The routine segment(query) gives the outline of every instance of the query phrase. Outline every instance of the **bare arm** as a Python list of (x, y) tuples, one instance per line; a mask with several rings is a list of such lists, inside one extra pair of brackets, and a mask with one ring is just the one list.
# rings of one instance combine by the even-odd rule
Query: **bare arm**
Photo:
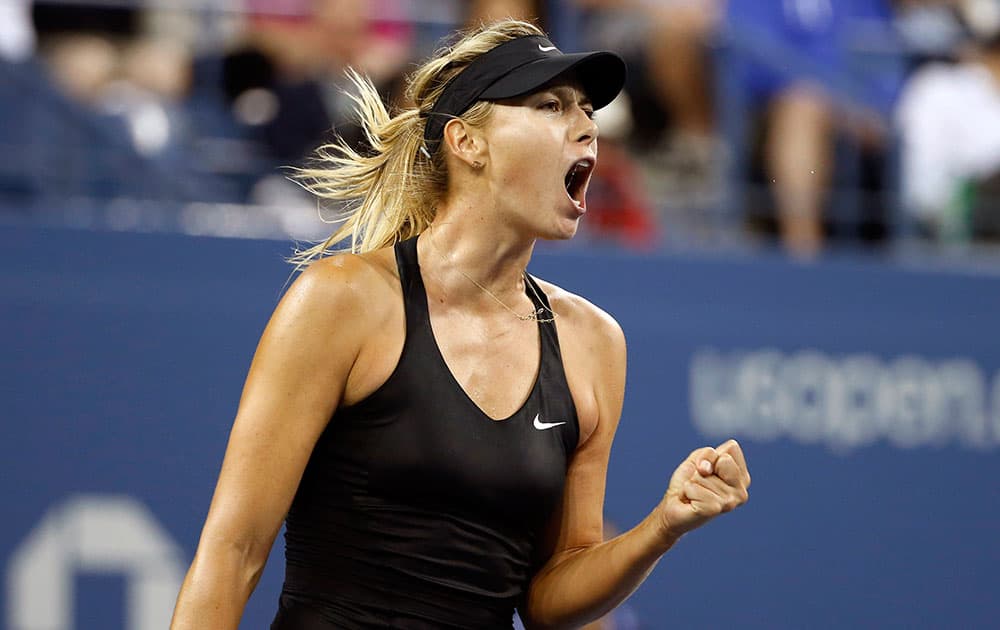
[(597, 427), (578, 449), (569, 467), (562, 507), (553, 520), (553, 553), (532, 582), (524, 618), (529, 629), (576, 627), (602, 616), (624, 601), (646, 578), (661, 557), (684, 533), (745, 502), (749, 476), (738, 445), (733, 440), (715, 449), (705, 448), (696, 450), (677, 468), (659, 505), (633, 529), (608, 541), (603, 541), (603, 507), (606, 475), (611, 446), (618, 423), (624, 394), (626, 358), (624, 338), (618, 325), (606, 317), (588, 328), (597, 331), (598, 338), (586, 351), (596, 369), (593, 375), (592, 406), (586, 404), (589, 394), (580, 396), (585, 401), (577, 408), (597, 414)]
[(237, 629), (245, 605), (258, 581), (276, 535), (287, 512), (312, 449), (341, 398), (365, 332), (354, 283), (361, 263), (345, 257), (314, 264), (293, 284), (276, 309), (260, 341), (247, 378), (212, 502), (193, 562), (180, 591), (170, 629), (174, 630), (197, 628)]

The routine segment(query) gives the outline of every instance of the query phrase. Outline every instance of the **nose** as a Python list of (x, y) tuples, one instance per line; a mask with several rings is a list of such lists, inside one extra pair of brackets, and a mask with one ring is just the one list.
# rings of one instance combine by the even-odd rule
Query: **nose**
[(578, 107), (577, 112), (578, 123), (574, 134), (576, 141), (585, 144), (589, 144), (597, 140), (599, 133), (599, 129), (595, 121), (588, 115), (586, 111)]

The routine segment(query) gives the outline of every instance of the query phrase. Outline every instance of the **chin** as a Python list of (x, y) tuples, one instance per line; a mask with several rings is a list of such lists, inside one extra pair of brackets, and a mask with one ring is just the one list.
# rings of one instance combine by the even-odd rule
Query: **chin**
[(549, 232), (541, 234), (538, 238), (549, 241), (563, 241), (572, 239), (577, 234), (579, 226), (579, 219), (566, 222), (560, 222), (560, 224), (553, 227)]

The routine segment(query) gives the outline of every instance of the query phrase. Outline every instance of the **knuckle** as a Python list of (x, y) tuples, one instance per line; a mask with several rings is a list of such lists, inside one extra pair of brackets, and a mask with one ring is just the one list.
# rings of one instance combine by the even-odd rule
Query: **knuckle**
[(741, 476), (737, 468), (730, 463), (724, 462), (717, 465), (719, 476), (725, 481), (727, 485), (736, 485), (741, 480)]
[(696, 463), (701, 460), (706, 459), (713, 462), (716, 458), (715, 451), (712, 447), (702, 447), (691, 452), (688, 458)]

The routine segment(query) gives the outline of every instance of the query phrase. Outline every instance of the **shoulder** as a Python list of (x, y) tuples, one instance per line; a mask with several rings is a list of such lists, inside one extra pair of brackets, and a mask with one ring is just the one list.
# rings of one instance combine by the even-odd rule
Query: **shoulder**
[(367, 289), (391, 282), (396, 275), (395, 265), (387, 264), (392, 257), (392, 248), (387, 248), (362, 254), (345, 253), (324, 257), (312, 263), (301, 272), (293, 285), (299, 285), (299, 290), (318, 292), (322, 295), (332, 292), (348, 293), (360, 289)]
[(552, 283), (536, 278), (549, 300), (553, 310), (557, 315), (557, 325), (561, 331), (565, 328), (576, 338), (587, 342), (587, 346), (596, 347), (609, 351), (625, 351), (625, 338), (622, 328), (613, 316), (583, 297), (568, 291)]
[(398, 277), (394, 263), (390, 265), (393, 251), (389, 248), (363, 254), (340, 254), (323, 258), (312, 263), (301, 272), (289, 289), (287, 295), (303, 298), (318, 302), (331, 301), (349, 301), (369, 298), (380, 291), (391, 290), (398, 282)]
[(323, 258), (312, 263), (301, 272), (288, 289), (282, 299), (276, 314), (284, 313), (284, 318), (303, 326), (337, 325), (341, 329), (349, 325), (362, 327), (364, 323), (373, 319), (379, 312), (392, 306), (394, 296), (399, 293), (399, 283), (391, 248), (363, 254), (340, 254)]

